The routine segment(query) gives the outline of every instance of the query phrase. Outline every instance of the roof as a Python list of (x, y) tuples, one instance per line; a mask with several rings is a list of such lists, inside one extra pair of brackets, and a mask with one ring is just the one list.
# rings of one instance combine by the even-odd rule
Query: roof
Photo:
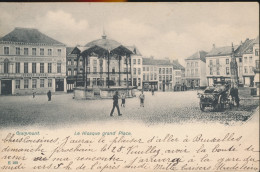
[(31, 43), (35, 43), (46, 44), (64, 45), (64, 44), (58, 41), (57, 41), (50, 37), (42, 33), (36, 29), (28, 28), (15, 28), (13, 31), (4, 36), (5, 37), (0, 38), (0, 41), (13, 42)]
[(114, 40), (110, 39), (97, 39), (99, 40), (95, 40), (90, 42), (85, 45), (85, 47), (89, 47), (98, 46), (107, 50), (112, 50), (123, 44), (121, 44), (118, 42)]
[(143, 58), (143, 65), (171, 65), (170, 61), (168, 60), (164, 60), (149, 58)]
[(132, 51), (134, 55), (142, 56), (142, 55), (138, 49), (134, 46), (124, 46), (127, 48)]
[[(204, 56), (206, 57), (216, 56), (220, 56), (231, 55), (232, 53), (232, 46), (224, 46), (226, 47), (221, 47), (213, 48), (209, 53)], [(234, 51), (236, 51), (239, 46), (237, 45), (234, 46)]]
[(179, 60), (173, 60), (173, 69), (177, 69), (184, 70), (186, 69), (177, 61)]
[(75, 47), (66, 47), (66, 55), (70, 55)]
[(247, 39), (237, 48), (239, 49), (235, 50), (235, 56), (241, 56), (245, 53), (252, 53), (253, 49), (253, 43), (255, 39), (250, 39), (252, 40)]
[(207, 52), (202, 50), (200, 51), (199, 51), (195, 53), (186, 59), (187, 60), (198, 60), (199, 59), (203, 61), (204, 62), (206, 62), (205, 56), (207, 55)]

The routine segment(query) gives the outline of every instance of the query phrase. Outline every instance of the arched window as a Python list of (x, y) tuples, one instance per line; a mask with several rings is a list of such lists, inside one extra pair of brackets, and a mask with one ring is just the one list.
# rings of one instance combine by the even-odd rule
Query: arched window
[(9, 69), (9, 61), (10, 60), (6, 59), (4, 61), (4, 73), (8, 73)]

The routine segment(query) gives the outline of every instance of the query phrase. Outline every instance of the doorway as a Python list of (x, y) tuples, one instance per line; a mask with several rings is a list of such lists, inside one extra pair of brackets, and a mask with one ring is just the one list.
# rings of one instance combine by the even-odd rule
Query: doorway
[(1, 94), (3, 95), (7, 95), (12, 94), (12, 80), (2, 80), (1, 83)]

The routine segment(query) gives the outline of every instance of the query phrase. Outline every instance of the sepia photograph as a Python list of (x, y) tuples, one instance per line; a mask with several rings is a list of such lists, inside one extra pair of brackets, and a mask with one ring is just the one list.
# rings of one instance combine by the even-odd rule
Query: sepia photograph
[(213, 171), (259, 171), (259, 90), (260, 86), (259, 75), (259, 4), (255, 2), (171, 2), (125, 3), (56, 2), (52, 3), (16, 3), (0, 2), (0, 146), (0, 171), (96, 171), (100, 172), (113, 171)]

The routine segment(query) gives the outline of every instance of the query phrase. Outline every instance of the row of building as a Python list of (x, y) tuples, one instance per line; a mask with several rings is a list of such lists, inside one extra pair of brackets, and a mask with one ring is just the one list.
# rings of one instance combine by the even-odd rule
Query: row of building
[[(0, 39), (0, 95), (6, 95), (11, 94), (13, 95), (39, 93), (45, 93), (50, 90), (53, 92), (60, 91), (64, 92), (71, 91), (77, 86), (84, 86), (84, 78), (85, 70), (88, 76), (86, 83), (90, 88), (103, 87), (107, 85), (116, 86), (126, 86), (127, 82), (131, 86), (147, 90), (153, 89), (161, 91), (169, 91), (174, 90), (175, 86), (184, 83), (185, 68), (176, 61), (170, 61), (169, 59), (159, 60), (152, 57), (148, 58), (143, 57), (139, 50), (134, 46), (124, 46), (132, 52), (131, 58), (123, 57), (111, 57), (109, 70), (110, 74), (109, 82), (105, 74), (108, 70), (107, 59), (98, 58), (95, 54), (88, 58), (88, 62), (84, 62), (83, 58), (72, 52), (75, 47), (66, 47), (66, 45), (42, 33), (36, 29), (20, 28), (15, 28), (14, 30), (1, 38)], [(100, 40), (95, 40), (85, 45), (87, 46)], [(84, 68), (85, 63), (89, 63), (87, 69)], [(107, 39), (104, 34), (101, 39)], [(110, 39), (111, 43), (117, 42)]]
[(232, 56), (234, 56), (236, 60), (237, 66), (236, 66), (238, 73), (238, 81), (240, 86), (250, 87), (254, 87), (259, 88), (259, 36), (254, 39), (247, 39), (243, 42), (241, 41), (240, 45), (233, 45), (222, 47), (217, 47), (213, 44), (212, 50), (208, 52), (204, 51), (199, 51), (194, 54), (186, 59), (186, 70), (185, 74), (187, 86), (192, 88), (210, 86), (217, 83), (222, 83), (231, 80), (231, 68), (230, 64)]

